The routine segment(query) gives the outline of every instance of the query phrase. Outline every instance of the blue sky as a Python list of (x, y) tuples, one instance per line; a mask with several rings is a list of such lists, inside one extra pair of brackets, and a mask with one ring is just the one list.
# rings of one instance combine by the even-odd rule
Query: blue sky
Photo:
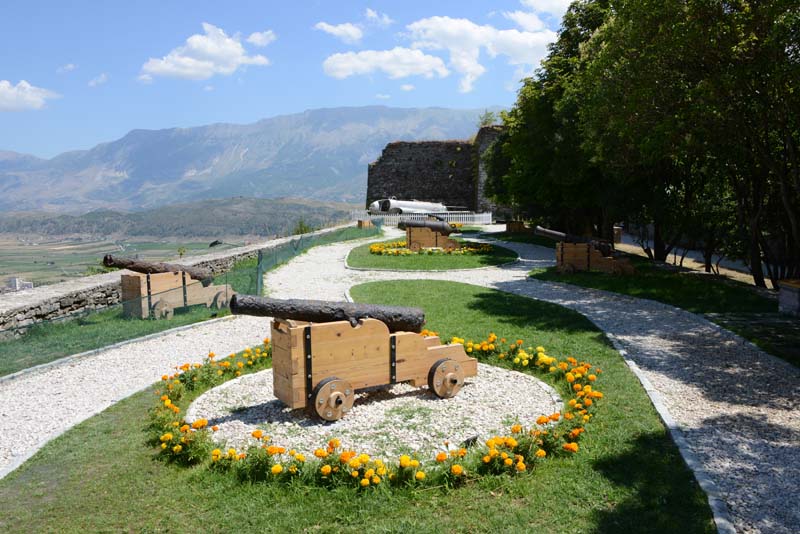
[(439, 1), (215, 1), (54, 1), (20, 0), (0, 4), (0, 148), (45, 157), (115, 139), (136, 128), (188, 127), (216, 122), (248, 123), (267, 117), (323, 107), (381, 105), (404, 107), (430, 107), (477, 108), (513, 104), (521, 77), (530, 74), (545, 54), (569, 0)]

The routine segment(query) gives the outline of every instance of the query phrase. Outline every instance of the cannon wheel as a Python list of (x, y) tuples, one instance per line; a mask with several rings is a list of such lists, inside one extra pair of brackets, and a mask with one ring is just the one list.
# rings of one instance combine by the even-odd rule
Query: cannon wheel
[(433, 364), (428, 374), (428, 385), (430, 390), (439, 398), (450, 398), (455, 396), (460, 390), (464, 383), (464, 373), (463, 369), (459, 363), (450, 359), (441, 359)]
[(220, 309), (227, 307), (228, 303), (228, 299), (227, 295), (225, 291), (220, 291), (216, 293), (213, 299), (211, 306)]
[(153, 317), (157, 319), (163, 319), (161, 318), (171, 319), (173, 316), (174, 310), (161, 300), (158, 300), (153, 306), (151, 312)]
[(330, 377), (319, 382), (312, 393), (311, 404), (310, 408), (314, 415), (326, 421), (335, 421), (341, 418), (352, 408), (354, 401), (354, 391), (349, 382), (335, 377)]

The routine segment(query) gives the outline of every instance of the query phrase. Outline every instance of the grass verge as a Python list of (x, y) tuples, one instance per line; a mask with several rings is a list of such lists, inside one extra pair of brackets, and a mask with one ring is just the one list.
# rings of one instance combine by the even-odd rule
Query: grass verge
[(480, 253), (459, 255), (437, 254), (416, 254), (404, 256), (394, 256), (371, 254), (369, 249), (371, 244), (366, 244), (355, 248), (348, 255), (347, 262), (349, 266), (357, 268), (380, 269), (415, 270), (431, 270), (470, 269), (503, 264), (517, 260), (518, 256), (514, 251), (493, 244), (489, 253)]
[(136, 394), (60, 436), (0, 483), (0, 528), (3, 532), (168, 531), (227, 532), (231, 531), (414, 532), (673, 532), (677, 524), (683, 532), (715, 532), (706, 500), (678, 455), (642, 389), (600, 332), (581, 316), (562, 307), (454, 282), (408, 282), (369, 283), (352, 289), (356, 300), (425, 307), (430, 327), (444, 334), (482, 340), (489, 332), (523, 338), (527, 344), (544, 344), (551, 355), (575, 355), (603, 368), (602, 382), (606, 397), (583, 438), (579, 454), (543, 462), (530, 476), (488, 476), (456, 490), (443, 489), (378, 491), (358, 494), (348, 487), (327, 489), (302, 485), (236, 482), (235, 478), (203, 468), (185, 468), (155, 460), (155, 449), (146, 446), (147, 411), (155, 401), (151, 391)]

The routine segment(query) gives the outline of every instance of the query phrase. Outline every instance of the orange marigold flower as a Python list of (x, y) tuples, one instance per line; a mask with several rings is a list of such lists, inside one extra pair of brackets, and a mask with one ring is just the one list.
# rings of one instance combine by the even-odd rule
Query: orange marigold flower
[(526, 470), (526, 464), (522, 462), (518, 462), (516, 465), (516, 467), (517, 471), (522, 472)]
[(543, 415), (541, 416), (539, 416), (536, 421), (537, 424), (542, 425), (547, 424), (550, 420), (551, 419), (547, 416)]
[(560, 413), (554, 413), (549, 416), (549, 417), (551, 421), (555, 421), (554, 422), (559, 420), (561, 415)]
[(462, 475), (464, 473), (464, 469), (461, 465), (457, 464), (454, 464), (451, 468), (450, 470), (453, 475), (458, 476)]
[(208, 423), (207, 419), (201, 418), (202, 419), (198, 419), (191, 424), (193, 425), (191, 425), (193, 429), (199, 430), (206, 427)]
[(217, 425), (215, 425), (211, 427), (212, 431), (214, 431), (215, 432), (219, 430), (219, 426)]
[(511, 427), (511, 432), (517, 434), (515, 433), (519, 433), (522, 431), (522, 427), (520, 424), (516, 424)]
[(570, 442), (572, 443), (567, 443), (563, 445), (563, 449), (574, 453), (578, 452), (579, 448), (578, 444), (574, 442)]
[(436, 461), (440, 463), (446, 461), (448, 456), (447, 453), (443, 452), (439, 452), (435, 457)]
[(263, 432), (261, 429), (257, 429), (251, 433), (251, 436), (256, 439), (260, 439), (259, 440), (263, 437)]
[(535, 453), (535, 456), (538, 458), (542, 458), (546, 456), (546, 451), (542, 449), (538, 449)]

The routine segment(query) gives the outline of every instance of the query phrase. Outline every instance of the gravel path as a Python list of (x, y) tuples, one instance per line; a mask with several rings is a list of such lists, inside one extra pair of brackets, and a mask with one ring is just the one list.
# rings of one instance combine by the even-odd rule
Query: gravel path
[[(456, 272), (396, 272), (358, 271), (345, 268), (344, 261), (349, 250), (361, 243), (350, 242), (315, 248), (266, 276), (266, 286), (271, 296), (341, 300), (352, 285), (374, 280), (423, 279), (451, 280), (489, 287), (562, 305), (584, 314), (620, 344), (652, 385), (683, 432), (690, 449), (717, 486), (739, 532), (793, 533), (800, 522), (800, 508), (797, 504), (797, 482), (800, 478), (800, 415), (795, 408), (800, 400), (800, 371), (696, 315), (662, 304), (584, 288), (525, 279), (532, 267), (552, 265), (552, 250), (525, 244), (503, 243), (521, 254), (522, 261), (508, 266)], [(209, 349), (222, 354), (259, 342), (269, 330), (268, 320), (239, 317), (119, 348), (0, 383), (0, 477), (59, 433), (157, 380), (162, 373), (185, 361), (198, 361)]]

